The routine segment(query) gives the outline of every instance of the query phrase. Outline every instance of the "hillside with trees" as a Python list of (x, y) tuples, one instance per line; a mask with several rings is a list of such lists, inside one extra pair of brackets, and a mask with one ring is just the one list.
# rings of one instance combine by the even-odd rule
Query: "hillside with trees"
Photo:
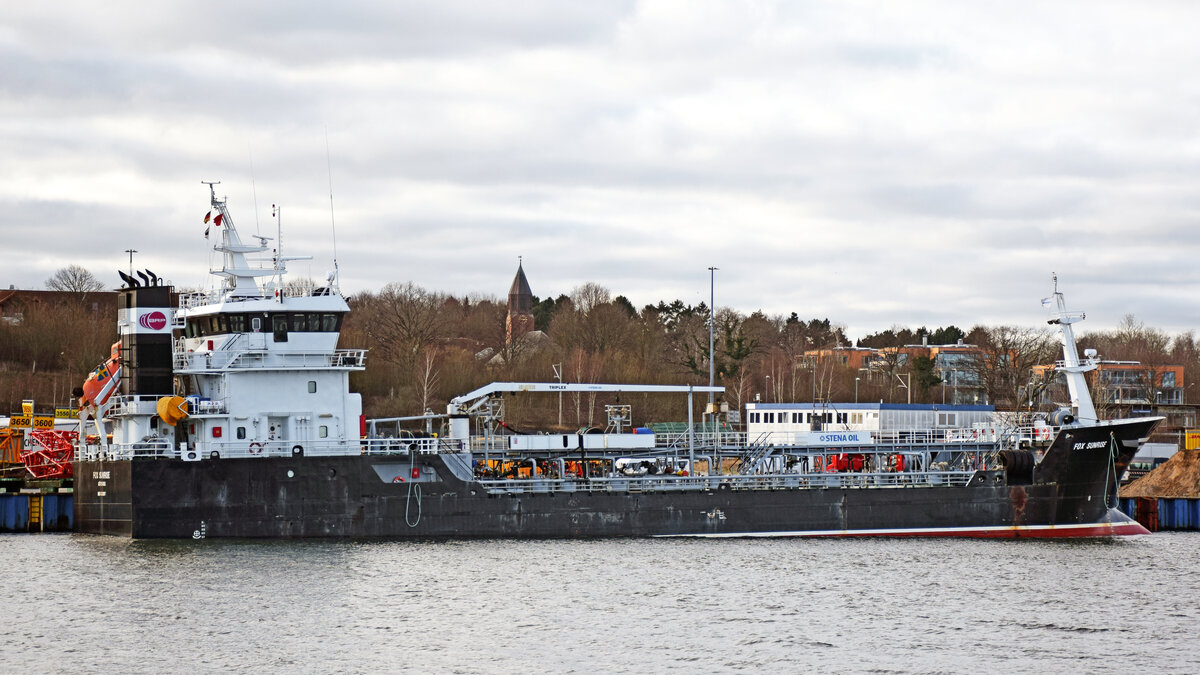
[[(341, 347), (369, 349), (367, 371), (352, 375), (352, 387), (362, 393), (367, 416), (397, 416), (444, 410), (448, 399), (493, 381), (556, 381), (556, 370), (566, 382), (629, 382), (649, 384), (707, 384), (709, 365), (709, 307), (671, 299), (637, 309), (624, 297), (591, 282), (554, 297), (533, 298), (534, 332), (508, 340), (506, 302), (484, 295), (456, 297), (405, 282), (349, 297), (352, 310), (344, 325)], [(713, 363), (717, 383), (726, 387), (725, 402), (734, 410), (749, 402), (832, 401), (937, 402), (947, 400), (947, 390), (971, 386), (1000, 408), (1029, 409), (1051, 385), (1050, 375), (1034, 368), (1060, 358), (1057, 335), (1042, 327), (995, 326), (911, 328), (899, 325), (852, 341), (833, 319), (775, 315), (721, 308), (716, 312)], [(115, 337), (115, 314), (80, 310), (93, 288), (78, 270), (61, 278), (69, 289), (61, 302), (36, 302), (0, 323), (0, 404), (16, 411), (22, 399), (36, 398), (40, 405), (71, 406), (71, 392), (106, 355)], [(1200, 356), (1192, 332), (1173, 337), (1128, 317), (1116, 330), (1083, 334), (1079, 348), (1095, 347), (1105, 359), (1137, 360), (1152, 369), (1182, 364), (1186, 383), (1200, 375)], [(511, 425), (551, 428), (559, 424), (559, 396), (511, 396), (506, 405)], [(562, 396), (562, 428), (604, 425), (604, 406), (618, 397), (573, 393)], [(954, 382), (945, 381), (930, 357), (906, 358), (904, 346), (956, 344), (974, 345), (955, 367)], [(636, 421), (682, 419), (682, 401), (643, 395), (620, 400), (634, 405)], [(857, 367), (846, 355), (854, 350), (872, 353), (870, 364)]]

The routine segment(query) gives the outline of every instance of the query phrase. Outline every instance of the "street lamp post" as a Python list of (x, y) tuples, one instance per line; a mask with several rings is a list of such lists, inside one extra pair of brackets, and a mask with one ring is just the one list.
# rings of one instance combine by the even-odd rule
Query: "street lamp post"
[(897, 378), (899, 385), (906, 390), (907, 396), (907, 402), (911, 405), (911, 373), (906, 373), (907, 381), (906, 384), (905, 379), (901, 378), (899, 374), (893, 373), (893, 375)]
[[(708, 269), (710, 273), (710, 319), (709, 323), (710, 333), (708, 360), (709, 360), (709, 380), (708, 407), (707, 412), (712, 416), (714, 432), (716, 431), (716, 410), (714, 393), (710, 388), (714, 386), (715, 374), (715, 356), (714, 352), (715, 346), (715, 271), (720, 268), (711, 265)], [(690, 469), (694, 472), (694, 466)]]
[[(552, 364), (552, 368), (556, 379), (561, 385), (562, 381), (562, 363)], [(562, 428), (562, 392), (561, 389), (558, 393), (558, 426)]]
[[(714, 355), (715, 339), (715, 272), (718, 268), (714, 266), (707, 269), (710, 271), (710, 316), (709, 365), (709, 387), (714, 387), (715, 363)], [(710, 391), (708, 396), (709, 400), (709, 407), (711, 412), (714, 406), (714, 392)]]

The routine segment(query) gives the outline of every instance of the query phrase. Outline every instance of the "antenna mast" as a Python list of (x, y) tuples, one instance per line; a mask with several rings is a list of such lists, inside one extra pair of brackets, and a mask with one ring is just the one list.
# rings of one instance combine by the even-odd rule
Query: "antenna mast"
[(283, 299), (283, 270), (284, 264), (282, 249), (281, 208), (273, 203), (272, 208), (272, 216), (275, 218), (277, 226), (277, 233), (274, 263), (275, 273), (275, 282), (276, 286), (274, 294), (277, 301), (282, 303)]
[(326, 124), (325, 131), (325, 135), (327, 155), (327, 169), (330, 199), (331, 221), (332, 243), (334, 275), (331, 281), (331, 286), (340, 292), (339, 283), (339, 272), (337, 255), (336, 236), (336, 228), (334, 214), (334, 206), (330, 152), (330, 148), (328, 134), (328, 129)]
[(257, 205), (257, 198), (253, 162), (252, 150), (248, 150), (252, 185), (252, 192), (254, 204), (254, 210), (256, 222), (256, 234), (261, 232), (258, 208)]

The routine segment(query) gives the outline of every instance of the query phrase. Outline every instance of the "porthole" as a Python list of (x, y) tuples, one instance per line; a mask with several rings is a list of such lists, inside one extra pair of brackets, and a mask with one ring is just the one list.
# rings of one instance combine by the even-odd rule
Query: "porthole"
[(289, 478), (293, 478), (295, 475), (293, 470), (288, 470), (287, 473), (287, 477)]

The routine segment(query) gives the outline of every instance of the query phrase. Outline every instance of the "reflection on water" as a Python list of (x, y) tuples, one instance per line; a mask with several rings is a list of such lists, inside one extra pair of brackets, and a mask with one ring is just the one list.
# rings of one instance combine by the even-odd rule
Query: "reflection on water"
[(5, 593), (0, 604), (8, 623), (0, 653), (9, 669), (31, 672), (130, 672), (259, 670), (317, 672), (436, 671), (440, 672), (821, 670), (896, 672), (979, 672), (985, 670), (1057, 672), (1140, 671), (1200, 672), (1200, 597), (1192, 572), (1200, 550), (1200, 534), (1187, 533), (1104, 541), (806, 540), (639, 540), (384, 542), (134, 541), (78, 535), (0, 535)]

